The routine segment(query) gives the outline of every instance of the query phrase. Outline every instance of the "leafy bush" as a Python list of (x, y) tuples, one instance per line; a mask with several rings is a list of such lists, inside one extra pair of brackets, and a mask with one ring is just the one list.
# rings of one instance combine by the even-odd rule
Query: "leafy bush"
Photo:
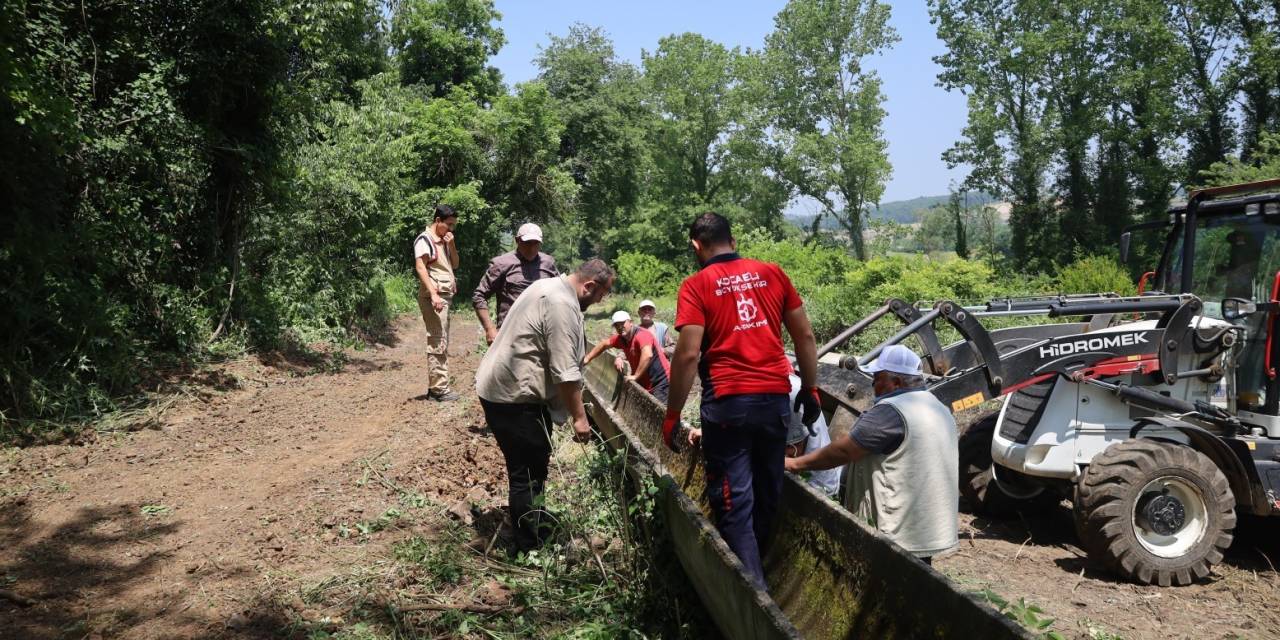
[(782, 267), (802, 296), (815, 292), (823, 286), (843, 280), (845, 274), (857, 268), (859, 264), (844, 248), (804, 242), (795, 238), (781, 239), (772, 238), (765, 230), (753, 230), (739, 236), (738, 248), (742, 255), (763, 261), (775, 263)]
[(652, 255), (633, 252), (622, 253), (616, 260), (617, 286), (618, 291), (632, 292), (641, 296), (656, 296), (666, 292), (674, 291), (679, 285), (681, 278), (672, 265), (664, 262)]
[[(789, 239), (776, 240), (760, 233), (746, 233), (740, 238), (739, 248), (743, 255), (779, 264), (787, 273), (805, 301), (806, 310), (820, 343), (832, 337), (891, 298), (897, 298), (913, 303), (953, 300), (965, 304), (982, 302), (994, 297), (1040, 294), (1051, 290), (1053, 283), (1046, 278), (999, 274), (985, 261), (955, 258), (935, 259), (922, 255), (881, 257), (858, 263), (843, 248)], [(869, 347), (886, 337), (898, 326), (886, 318), (868, 331), (862, 339), (849, 346), (853, 350)]]
[(1108, 256), (1099, 255), (1079, 258), (1074, 262), (1060, 269), (1057, 275), (1057, 287), (1063, 293), (1100, 293), (1113, 292), (1122, 295), (1134, 295), (1136, 291), (1136, 283), (1132, 281), (1126, 270), (1115, 260)]

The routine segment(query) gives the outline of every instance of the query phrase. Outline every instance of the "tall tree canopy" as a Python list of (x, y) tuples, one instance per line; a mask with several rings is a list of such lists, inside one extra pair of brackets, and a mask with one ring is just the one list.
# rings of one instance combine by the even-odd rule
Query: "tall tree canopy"
[(867, 257), (862, 234), (867, 209), (878, 204), (891, 171), (882, 126), (885, 113), (880, 81), (874, 71), (865, 67), (865, 59), (886, 49), (898, 40), (895, 31), (889, 25), (890, 7), (875, 0), (791, 0), (775, 19), (775, 31), (767, 37), (763, 60), (770, 118), (781, 153), (780, 172), (800, 193), (821, 202), (822, 214), (836, 217), (848, 233), (857, 257)]
[(639, 204), (648, 165), (646, 134), (652, 123), (650, 112), (642, 102), (641, 76), (638, 69), (617, 59), (612, 43), (601, 29), (575, 23), (565, 36), (553, 36), (536, 60), (540, 73), (539, 77), (557, 103), (556, 109), (565, 126), (560, 142), (559, 156), (579, 187), (577, 214), (569, 227), (574, 233), (560, 241), (578, 250), (579, 255), (598, 254), (610, 255), (614, 242), (599, 230), (618, 230)]
[(714, 200), (724, 183), (721, 173), (730, 147), (724, 142), (738, 128), (740, 108), (740, 85), (736, 69), (742, 54), (736, 49), (729, 49), (698, 34), (686, 33), (662, 38), (655, 52), (642, 54), (646, 93), (658, 118), (654, 131), (655, 148), (664, 150), (653, 158), (663, 176), (669, 195), (692, 194), (705, 203)]
[(397, 51), (402, 82), (424, 85), (435, 98), (445, 96), (455, 87), (469, 85), (482, 102), (494, 97), (502, 91), (501, 72), (487, 64), (489, 58), (497, 53), (505, 43), (505, 34), (494, 23), (502, 18), (491, 0), (404, 0), (398, 2), (392, 19), (391, 40)]
[[(969, 122), (958, 142), (943, 157), (952, 165), (970, 167), (966, 186), (999, 194), (1012, 200), (1013, 249), (1020, 263), (1037, 270), (1049, 270), (1081, 250), (1111, 242), (1120, 229), (1134, 220), (1159, 218), (1178, 187), (1199, 182), (1204, 172), (1234, 152), (1245, 163), (1261, 148), (1264, 133), (1276, 130), (1280, 82), (1275, 61), (1280, 59), (1280, 22), (1275, 5), (1253, 0), (1126, 0), (1122, 2), (1013, 0), (991, 3), (966, 0), (930, 0), (931, 15), (948, 50), (938, 58), (942, 86), (969, 94)], [(1141, 246), (1135, 254), (1142, 260), (1153, 248)]]

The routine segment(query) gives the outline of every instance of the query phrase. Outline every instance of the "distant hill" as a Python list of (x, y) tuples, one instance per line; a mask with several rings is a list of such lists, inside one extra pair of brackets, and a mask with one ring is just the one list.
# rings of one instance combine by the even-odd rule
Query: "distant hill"
[[(949, 198), (947, 194), (936, 196), (925, 196), (904, 200), (882, 203), (878, 210), (872, 212), (872, 218), (890, 220), (904, 224), (908, 224), (916, 221), (917, 213), (937, 205), (945, 205)], [(968, 195), (968, 203), (971, 207), (987, 204), (995, 201), (994, 197), (981, 192), (973, 192)], [(813, 215), (787, 215), (788, 220), (800, 227), (807, 229), (813, 220)], [(824, 219), (822, 225), (822, 229), (839, 229), (839, 223), (829, 217)]]

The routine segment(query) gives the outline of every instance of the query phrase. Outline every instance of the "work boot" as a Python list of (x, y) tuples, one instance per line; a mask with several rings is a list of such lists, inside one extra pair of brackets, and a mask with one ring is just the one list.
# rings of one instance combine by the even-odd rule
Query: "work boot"
[(432, 391), (428, 393), (428, 397), (432, 400), (439, 402), (450, 402), (458, 400), (461, 397), (456, 393), (450, 390), (442, 392)]

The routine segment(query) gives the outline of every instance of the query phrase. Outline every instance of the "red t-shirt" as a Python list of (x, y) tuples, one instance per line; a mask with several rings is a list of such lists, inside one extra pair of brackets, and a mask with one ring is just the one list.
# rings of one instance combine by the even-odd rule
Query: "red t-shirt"
[(785, 352), (781, 335), (783, 313), (802, 306), (802, 301), (787, 275), (777, 265), (739, 257), (736, 253), (719, 255), (682, 283), (678, 297), (675, 327), (680, 330), (687, 325), (702, 325), (704, 333), (699, 371), (705, 400), (743, 394), (789, 394), (791, 366)]
[[(632, 369), (633, 373), (637, 374), (637, 382), (647, 391), (668, 382), (670, 365), (665, 353), (658, 344), (655, 336), (649, 331), (636, 326), (632, 331), (630, 340), (624, 342), (623, 337), (615, 334), (608, 343), (610, 347), (623, 350)], [(646, 345), (652, 347), (654, 355), (649, 364), (646, 371), (638, 371), (643, 349)]]

